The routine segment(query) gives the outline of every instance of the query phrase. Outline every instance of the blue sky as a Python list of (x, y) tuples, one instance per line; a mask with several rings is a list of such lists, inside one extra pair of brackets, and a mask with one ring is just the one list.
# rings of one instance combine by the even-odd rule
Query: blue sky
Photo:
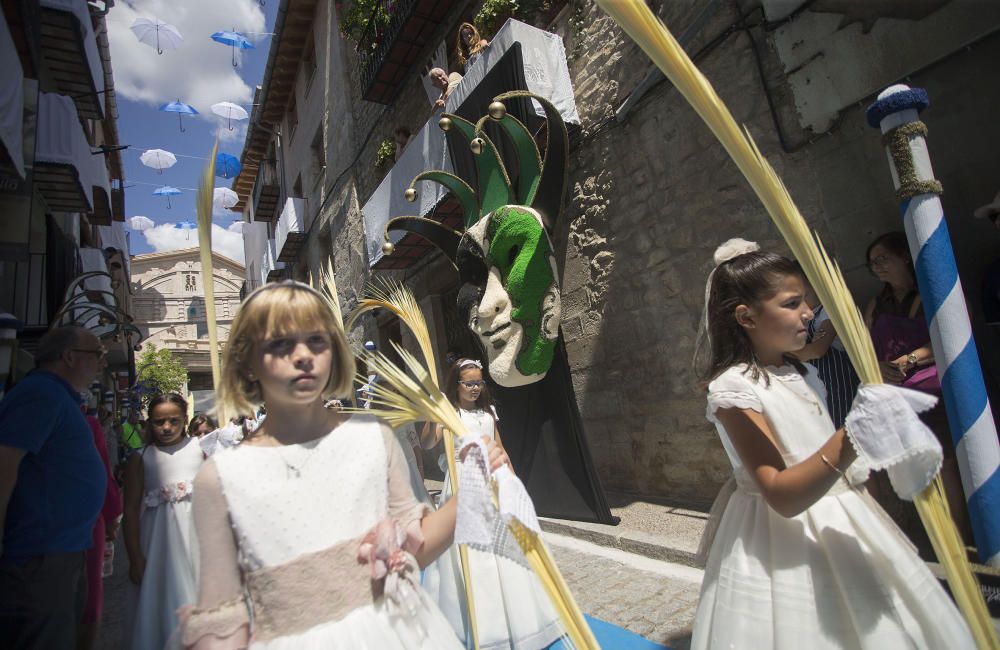
[[(254, 88), (261, 82), (270, 44), (278, 0), (266, 0), (262, 8), (257, 0), (138, 0), (117, 3), (108, 16), (109, 37), (119, 111), (118, 125), (121, 144), (130, 146), (122, 152), (126, 179), (126, 218), (145, 215), (156, 227), (145, 231), (130, 231), (131, 254), (138, 254), (197, 246), (197, 232), (173, 227), (177, 224), (196, 221), (195, 201), (197, 184), (218, 133), (221, 151), (240, 157), (248, 121), (233, 122), (234, 130), (209, 110), (212, 104), (226, 100), (242, 106), (250, 113)], [(158, 55), (155, 48), (138, 42), (130, 27), (138, 17), (155, 18), (176, 26), (184, 39), (179, 48)], [(241, 216), (226, 209), (214, 213), (213, 249), (243, 262), (242, 235), (226, 229)], [(231, 66), (232, 49), (209, 39), (213, 32), (234, 29), (247, 34), (257, 48), (243, 51), (238, 69)], [(164, 149), (177, 155), (177, 164), (160, 174), (140, 163), (140, 155), (147, 149)], [(158, 106), (178, 99), (195, 107), (201, 115), (183, 117), (185, 132), (179, 131), (177, 114), (160, 112)], [(171, 197), (169, 210), (165, 198), (151, 195), (161, 184), (182, 188), (183, 194)], [(216, 187), (231, 187), (232, 179), (216, 178)]]

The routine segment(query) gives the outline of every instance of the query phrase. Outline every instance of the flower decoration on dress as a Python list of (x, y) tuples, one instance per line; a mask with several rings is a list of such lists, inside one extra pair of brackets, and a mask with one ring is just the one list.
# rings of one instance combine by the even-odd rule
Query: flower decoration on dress
[(146, 493), (144, 500), (144, 504), (148, 507), (156, 507), (163, 503), (175, 503), (190, 499), (193, 489), (193, 485), (192, 481), (178, 481), (180, 482), (164, 485), (157, 489), (151, 490)]
[(418, 591), (419, 587), (419, 569), (413, 555), (406, 549), (409, 536), (404, 532), (396, 521), (390, 518), (386, 518), (381, 521), (365, 535), (358, 549), (358, 561), (369, 565), (373, 582), (383, 581), (383, 592), (387, 602), (401, 613), (410, 616), (415, 616), (420, 606)]

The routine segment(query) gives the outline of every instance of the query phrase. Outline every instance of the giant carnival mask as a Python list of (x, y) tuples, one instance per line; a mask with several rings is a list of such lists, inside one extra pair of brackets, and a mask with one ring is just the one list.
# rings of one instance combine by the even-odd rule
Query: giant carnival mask
[[(394, 248), (388, 240), (388, 231), (407, 230), (426, 238), (446, 253), (458, 270), (462, 281), (457, 307), (487, 355), (490, 376), (501, 386), (517, 387), (543, 379), (552, 362), (559, 333), (560, 313), (560, 288), (552, 243), (548, 232), (559, 219), (565, 192), (568, 139), (566, 128), (557, 110), (548, 101), (527, 92), (511, 92), (498, 96), (489, 107), (489, 115), (474, 123), (446, 113), (438, 123), (444, 131), (456, 130), (467, 141), (475, 157), (478, 189), (451, 173), (433, 170), (419, 174), (406, 192), (407, 200), (416, 200), (416, 182), (427, 180), (443, 184), (461, 204), (465, 217), (465, 233), (456, 232), (433, 220), (420, 217), (398, 217), (387, 223), (384, 250), (390, 254)], [(503, 100), (516, 97), (531, 98), (543, 106), (547, 119), (547, 140), (543, 159), (529, 129), (507, 112)], [(517, 182), (513, 184), (497, 148), (483, 130), (488, 119), (498, 124), (513, 146), (518, 161)]]

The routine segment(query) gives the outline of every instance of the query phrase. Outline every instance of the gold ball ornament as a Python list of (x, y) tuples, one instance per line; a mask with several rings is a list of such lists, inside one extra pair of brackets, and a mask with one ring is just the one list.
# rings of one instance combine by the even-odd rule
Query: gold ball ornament
[(452, 126), (452, 120), (447, 117), (441, 117), (438, 123), (439, 128), (443, 131), (448, 131)]
[(506, 108), (504, 103), (500, 101), (493, 101), (488, 108), (488, 113), (492, 119), (498, 121), (503, 119), (506, 114)]
[(485, 147), (485, 143), (483, 139), (478, 137), (473, 139), (470, 143), (470, 149), (474, 155), (480, 155)]
[(404, 191), (404, 197), (408, 202), (412, 202), (416, 201), (418, 195), (415, 189), (411, 187)]
[(392, 242), (386, 241), (382, 246), (382, 251), (384, 255), (388, 256), (394, 254), (395, 247)]

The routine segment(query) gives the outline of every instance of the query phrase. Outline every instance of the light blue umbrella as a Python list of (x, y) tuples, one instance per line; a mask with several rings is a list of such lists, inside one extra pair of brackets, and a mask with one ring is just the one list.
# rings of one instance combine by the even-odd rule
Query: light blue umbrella
[(162, 112), (172, 112), (177, 113), (181, 132), (185, 131), (181, 120), (183, 114), (196, 115), (200, 113), (192, 106), (182, 103), (179, 99), (176, 101), (161, 105), (159, 109)]
[(227, 179), (236, 177), (239, 173), (241, 169), (240, 161), (236, 157), (232, 155), (221, 152), (217, 154), (215, 165), (215, 176)]
[(228, 46), (232, 47), (232, 63), (233, 67), (238, 67), (237, 50), (254, 49), (255, 45), (249, 41), (244, 34), (237, 32), (235, 29), (231, 31), (220, 31), (211, 35), (211, 39)]
[(170, 197), (182, 194), (181, 190), (175, 187), (169, 186), (162, 186), (153, 191), (153, 196), (165, 196), (167, 199), (167, 208), (171, 209)]
[(180, 222), (175, 224), (174, 223), (174, 228), (184, 230), (186, 231), (186, 237), (189, 241), (191, 231), (197, 229), (197, 224), (193, 222)]

